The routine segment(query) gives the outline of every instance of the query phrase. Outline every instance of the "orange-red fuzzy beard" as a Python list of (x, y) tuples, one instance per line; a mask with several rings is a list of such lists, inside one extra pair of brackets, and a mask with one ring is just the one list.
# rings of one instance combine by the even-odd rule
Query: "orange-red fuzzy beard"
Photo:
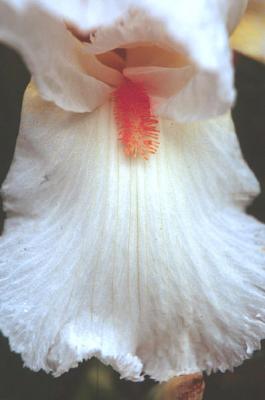
[(114, 113), (118, 130), (118, 137), (124, 147), (124, 151), (126, 155), (134, 158), (140, 156), (147, 160), (151, 154), (153, 154), (157, 151), (159, 144), (159, 132), (157, 128), (158, 121), (151, 112), (151, 108), (150, 99), (146, 90), (142, 83), (133, 82), (127, 79), (113, 92), (114, 108)]

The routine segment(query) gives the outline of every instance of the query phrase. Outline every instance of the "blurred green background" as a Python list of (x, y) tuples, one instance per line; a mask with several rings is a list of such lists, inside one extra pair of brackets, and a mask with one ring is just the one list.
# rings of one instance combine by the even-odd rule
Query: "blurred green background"
[[(159, 399), (159, 385), (148, 379), (142, 383), (132, 383), (124, 380), (120, 380), (118, 374), (103, 365), (95, 359), (82, 363), (79, 367), (56, 379), (42, 372), (35, 373), (23, 367), (20, 356), (10, 352), (7, 339), (0, 337), (0, 400), (137, 400), (152, 400)], [(237, 102), (233, 112), (233, 116), (241, 145), (245, 158), (261, 183), (262, 193), (249, 208), (249, 212), (265, 223), (265, 66), (241, 56), (236, 56), (236, 84), (238, 92)], [(0, 184), (6, 175), (12, 159), (19, 123), (22, 98), (25, 87), (29, 80), (28, 72), (18, 55), (14, 51), (0, 45)], [(265, 400), (265, 343), (263, 348), (241, 366), (232, 373), (218, 373), (206, 378), (205, 400)], [(0, 207), (0, 229), (5, 215)]]

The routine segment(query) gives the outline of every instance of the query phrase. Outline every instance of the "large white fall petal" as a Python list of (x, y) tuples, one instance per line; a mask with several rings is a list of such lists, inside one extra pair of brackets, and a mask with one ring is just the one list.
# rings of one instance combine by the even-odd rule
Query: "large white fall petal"
[(260, 339), (265, 337), (264, 285), (265, 273), (265, 227), (253, 218), (244, 214), (243, 210), (258, 191), (258, 184), (242, 158), (229, 115), (201, 123), (183, 125), (165, 120), (160, 122), (161, 148), (149, 161), (127, 159), (120, 150), (111, 105), (107, 103), (92, 114), (68, 113), (41, 99), (32, 87), (28, 87), (24, 101), (22, 120), (14, 162), (3, 186), (4, 203), (7, 216), (3, 236), (0, 242), (0, 327), (9, 338), (12, 350), (21, 353), (26, 365), (35, 370), (43, 369), (59, 375), (83, 360), (94, 355), (120, 372), (121, 377), (141, 381), (143, 372), (160, 381), (179, 375), (202, 370), (225, 369), (237, 365), (259, 347)]

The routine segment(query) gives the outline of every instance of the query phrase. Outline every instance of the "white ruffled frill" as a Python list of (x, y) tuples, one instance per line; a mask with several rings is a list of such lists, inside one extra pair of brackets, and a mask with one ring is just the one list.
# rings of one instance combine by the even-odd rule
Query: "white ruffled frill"
[(7, 218), (0, 244), (0, 327), (9, 338), (12, 350), (21, 353), (26, 365), (35, 370), (51, 371), (58, 376), (84, 359), (96, 356), (119, 371), (122, 377), (133, 380), (141, 380), (144, 373), (161, 382), (176, 375), (199, 371), (224, 370), (237, 365), (259, 347), (260, 339), (265, 337), (265, 251), (265, 227), (242, 211), (258, 191), (258, 183), (242, 159), (230, 117), (226, 115), (214, 120), (186, 125), (164, 120), (160, 122), (161, 142), (160, 151), (148, 161), (127, 159), (120, 150), (111, 105), (107, 103), (91, 114), (68, 113), (41, 99), (33, 87), (29, 87), (24, 100), (22, 120), (14, 162), (3, 186), (4, 201)]

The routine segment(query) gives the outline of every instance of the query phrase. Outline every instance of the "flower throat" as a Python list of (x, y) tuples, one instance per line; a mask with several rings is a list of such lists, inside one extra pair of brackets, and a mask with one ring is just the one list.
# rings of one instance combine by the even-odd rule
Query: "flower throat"
[(114, 107), (114, 114), (118, 129), (118, 137), (124, 147), (124, 151), (127, 156), (135, 158), (139, 156), (146, 160), (157, 151), (159, 144), (159, 131), (157, 128), (158, 121), (152, 113), (151, 110), (151, 105), (149, 96), (143, 84), (126, 79), (113, 93)]

